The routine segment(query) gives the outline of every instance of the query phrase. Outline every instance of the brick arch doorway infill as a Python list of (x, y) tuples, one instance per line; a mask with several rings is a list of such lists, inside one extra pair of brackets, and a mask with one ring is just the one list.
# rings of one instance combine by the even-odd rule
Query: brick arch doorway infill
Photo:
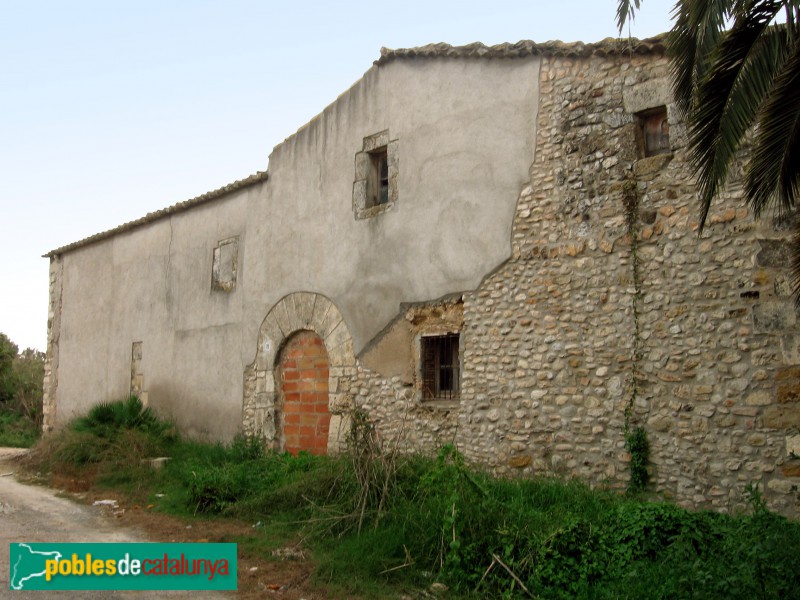
[(329, 402), (328, 392), (329, 364), (328, 355), (322, 338), (312, 331), (300, 331), (291, 336), (281, 350), (277, 366), (276, 379), (280, 386), (280, 392), (276, 409), (276, 415), (280, 433), (281, 450), (296, 454), (301, 451), (307, 451), (313, 454), (326, 454), (331, 416), (328, 406)]
[(357, 372), (352, 339), (343, 316), (333, 302), (323, 295), (310, 292), (296, 292), (286, 295), (270, 309), (259, 327), (256, 354), (253, 362), (245, 367), (243, 382), (242, 426), (245, 435), (261, 439), (267, 448), (281, 449), (281, 424), (276, 413), (281, 389), (280, 381), (275, 379), (281, 351), (295, 334), (302, 331), (312, 331), (323, 340), (329, 362), (329, 375), (328, 379), (330, 422), (327, 453), (336, 453), (346, 448), (346, 436), (350, 429), (349, 413), (353, 406), (351, 391)]

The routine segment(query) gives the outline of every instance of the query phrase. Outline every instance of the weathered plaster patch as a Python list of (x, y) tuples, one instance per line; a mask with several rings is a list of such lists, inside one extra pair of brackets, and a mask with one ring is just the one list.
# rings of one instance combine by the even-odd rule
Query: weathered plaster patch
[(239, 239), (237, 235), (220, 241), (213, 251), (212, 278), (212, 289), (225, 292), (231, 292), (235, 288), (237, 280), (238, 264), (238, 249)]

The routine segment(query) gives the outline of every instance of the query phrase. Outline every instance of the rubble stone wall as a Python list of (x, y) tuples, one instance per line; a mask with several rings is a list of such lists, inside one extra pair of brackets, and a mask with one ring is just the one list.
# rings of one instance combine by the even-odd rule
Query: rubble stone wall
[[(519, 197), (511, 240), (511, 258), (475, 290), (463, 292), (462, 395), (459, 406), (444, 409), (422, 403), (412, 387), (397, 377), (387, 379), (359, 365), (356, 398), (389, 440), (402, 435), (410, 446), (430, 451), (445, 442), (453, 441), (469, 460), (506, 475), (561, 474), (620, 489), (628, 485), (630, 457), (625, 448), (625, 412), (630, 409), (630, 425), (645, 428), (651, 447), (652, 489), (685, 505), (729, 511), (744, 508), (746, 485), (758, 482), (769, 506), (786, 514), (798, 514), (800, 475), (800, 377), (797, 316), (789, 296), (788, 259), (789, 219), (754, 219), (741, 200), (741, 172), (734, 173), (725, 194), (714, 203), (701, 235), (695, 184), (687, 161), (686, 132), (671, 99), (667, 58), (650, 56), (542, 59), (536, 151), (530, 182)], [(638, 114), (665, 105), (669, 123), (669, 153), (644, 158)]]

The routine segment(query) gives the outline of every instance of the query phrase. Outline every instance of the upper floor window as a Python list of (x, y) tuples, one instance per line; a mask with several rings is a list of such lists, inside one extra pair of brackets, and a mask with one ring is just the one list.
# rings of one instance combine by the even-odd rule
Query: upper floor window
[(353, 188), (353, 211), (356, 219), (362, 219), (369, 218), (390, 210), (398, 198), (398, 140), (390, 140), (389, 131), (386, 130), (363, 138), (362, 151), (356, 153), (355, 160), (355, 178)]
[(671, 152), (669, 136), (669, 124), (666, 107), (662, 106), (654, 109), (643, 111), (636, 114), (640, 128), (641, 139), (640, 144), (640, 154), (644, 157), (648, 157), (663, 154), (667, 154)]
[(371, 166), (367, 184), (367, 208), (389, 203), (389, 186), (388, 163), (388, 155), (386, 146), (370, 152)]

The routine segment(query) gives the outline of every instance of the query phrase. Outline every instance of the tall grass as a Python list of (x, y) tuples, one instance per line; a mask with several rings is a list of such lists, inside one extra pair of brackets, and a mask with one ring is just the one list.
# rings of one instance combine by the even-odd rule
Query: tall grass
[[(238, 540), (249, 548), (269, 549), (288, 540), (302, 543), (312, 552), (317, 565), (316, 580), (341, 596), (396, 597), (398, 592), (426, 588), (434, 581), (446, 583), (453, 598), (800, 598), (800, 525), (766, 511), (756, 488), (751, 489), (752, 514), (738, 516), (689, 511), (667, 503), (647, 503), (575, 482), (554, 479), (514, 480), (496, 478), (468, 466), (453, 446), (443, 447), (436, 457), (388, 455), (363, 432), (351, 441), (368, 450), (339, 458), (268, 453), (258, 442), (239, 437), (228, 445), (209, 445), (179, 440), (169, 425), (128, 407), (103, 407), (47, 441), (48, 446), (39, 449), (40, 460), (47, 456), (49, 468), (98, 473), (97, 482), (148, 498), (164, 511), (187, 516), (243, 519), (255, 525), (252, 539)], [(172, 458), (160, 472), (141, 468), (141, 458), (167, 453)]]

